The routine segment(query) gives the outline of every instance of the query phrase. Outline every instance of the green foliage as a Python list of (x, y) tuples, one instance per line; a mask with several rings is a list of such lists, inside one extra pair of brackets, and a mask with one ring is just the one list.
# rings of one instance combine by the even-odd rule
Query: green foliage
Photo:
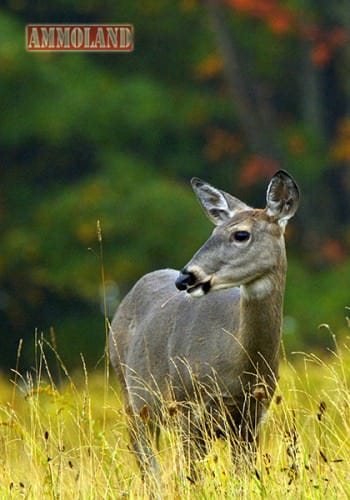
[[(32, 220), (19, 236), (15, 228), (6, 240), (12, 244), (7, 253), (21, 255), (21, 248), (31, 248), (31, 255), (26, 251), (22, 258), (32, 258), (31, 277), (38, 285), (58, 292), (66, 291), (93, 300), (100, 285), (99, 274), (101, 266), (105, 266), (107, 277), (112, 278), (123, 284), (131, 282), (157, 265), (167, 266), (169, 241), (172, 245), (173, 266), (177, 266), (198, 247), (207, 234), (207, 225), (188, 189), (170, 180), (158, 178), (152, 168), (134, 158), (123, 155), (106, 155), (101, 161), (102, 165), (98, 173), (88, 177), (77, 186), (69, 187), (53, 196), (44, 197), (33, 214)], [(101, 222), (103, 242), (104, 262), (101, 261), (97, 235), (97, 221)], [(188, 216), (189, 224), (182, 224)]]
[(336, 334), (340, 340), (348, 334), (348, 329), (346, 323), (347, 307), (349, 303), (349, 295), (347, 287), (342, 285), (344, 281), (344, 276), (348, 276), (350, 271), (350, 263), (346, 262), (334, 269), (326, 269), (312, 272), (308, 267), (295, 259), (289, 258), (288, 273), (285, 301), (286, 305), (285, 310), (288, 326), (285, 330), (284, 343), (288, 350), (297, 351), (307, 348), (311, 345), (324, 349), (333, 345), (333, 335)]

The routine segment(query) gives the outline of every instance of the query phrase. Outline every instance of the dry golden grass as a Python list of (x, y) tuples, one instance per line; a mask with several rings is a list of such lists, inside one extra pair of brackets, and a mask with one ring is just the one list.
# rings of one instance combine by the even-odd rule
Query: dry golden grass
[[(52, 378), (46, 360), (43, 340), (38, 340), (37, 345), (38, 356), (35, 371), (25, 374), (14, 371), (9, 382), (4, 376), (0, 381), (0, 498), (51, 498), (55, 499), (148, 498), (152, 481), (142, 482), (133, 454), (129, 448), (123, 402), (112, 373), (106, 368), (104, 372), (85, 373), (83, 359), (81, 372), (71, 376), (60, 363), (63, 381), (59, 387)], [(350, 361), (350, 352), (346, 345), (329, 354), (327, 360), (322, 360), (314, 355), (301, 354), (293, 356), (293, 363), (282, 362), (280, 382), (266, 420), (262, 426), (261, 439), (255, 471), (249, 470), (234, 471), (231, 463), (229, 446), (223, 440), (209, 443), (210, 453), (199, 465), (200, 478), (195, 484), (187, 478), (185, 457), (181, 453), (176, 424), (164, 429), (158, 458), (161, 469), (161, 480), (153, 487), (161, 498), (197, 498), (201, 499), (244, 498), (346, 498), (350, 497)]]

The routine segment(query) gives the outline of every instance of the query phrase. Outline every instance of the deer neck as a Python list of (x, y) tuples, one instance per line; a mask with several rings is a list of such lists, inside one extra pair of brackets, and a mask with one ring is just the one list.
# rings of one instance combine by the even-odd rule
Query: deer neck
[(283, 313), (283, 303), (285, 283), (286, 267), (286, 261), (277, 270), (269, 275), (250, 284), (241, 286), (240, 316), (239, 341), (242, 347), (251, 370), (253, 366), (254, 372), (258, 371), (262, 375), (266, 374), (277, 375)]

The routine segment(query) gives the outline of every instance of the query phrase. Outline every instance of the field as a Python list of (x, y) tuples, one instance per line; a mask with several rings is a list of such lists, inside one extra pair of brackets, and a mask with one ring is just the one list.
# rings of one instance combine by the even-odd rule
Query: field
[(237, 474), (230, 461), (229, 445), (223, 441), (212, 441), (210, 454), (198, 466), (201, 478), (195, 483), (187, 477), (185, 458), (181, 452), (175, 423), (163, 431), (158, 459), (160, 463), (162, 480), (155, 484), (150, 480), (143, 482), (129, 447), (122, 398), (106, 362), (103, 370), (87, 373), (83, 360), (81, 372), (69, 374), (57, 356), (61, 377), (60, 384), (52, 378), (47, 356), (50, 346), (42, 339), (37, 341), (37, 364), (29, 374), (15, 370), (7, 377), (3, 375), (0, 381), (0, 498), (80, 498), (84, 499), (119, 498), (148, 498), (151, 490), (163, 498), (198, 498), (202, 499), (229, 498), (350, 498), (350, 350), (346, 344), (334, 345), (334, 350), (321, 360), (317, 355), (303, 353), (295, 354), (282, 361), (280, 382), (266, 420), (262, 426), (261, 441), (255, 471), (244, 467)]

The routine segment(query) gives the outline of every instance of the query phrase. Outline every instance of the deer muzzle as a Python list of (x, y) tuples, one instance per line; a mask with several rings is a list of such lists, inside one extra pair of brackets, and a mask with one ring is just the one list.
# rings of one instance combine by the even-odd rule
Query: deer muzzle
[(176, 287), (181, 291), (185, 291), (195, 297), (200, 297), (208, 293), (211, 287), (210, 281), (205, 281), (203, 282), (198, 280), (194, 273), (183, 269), (179, 274), (175, 282)]

